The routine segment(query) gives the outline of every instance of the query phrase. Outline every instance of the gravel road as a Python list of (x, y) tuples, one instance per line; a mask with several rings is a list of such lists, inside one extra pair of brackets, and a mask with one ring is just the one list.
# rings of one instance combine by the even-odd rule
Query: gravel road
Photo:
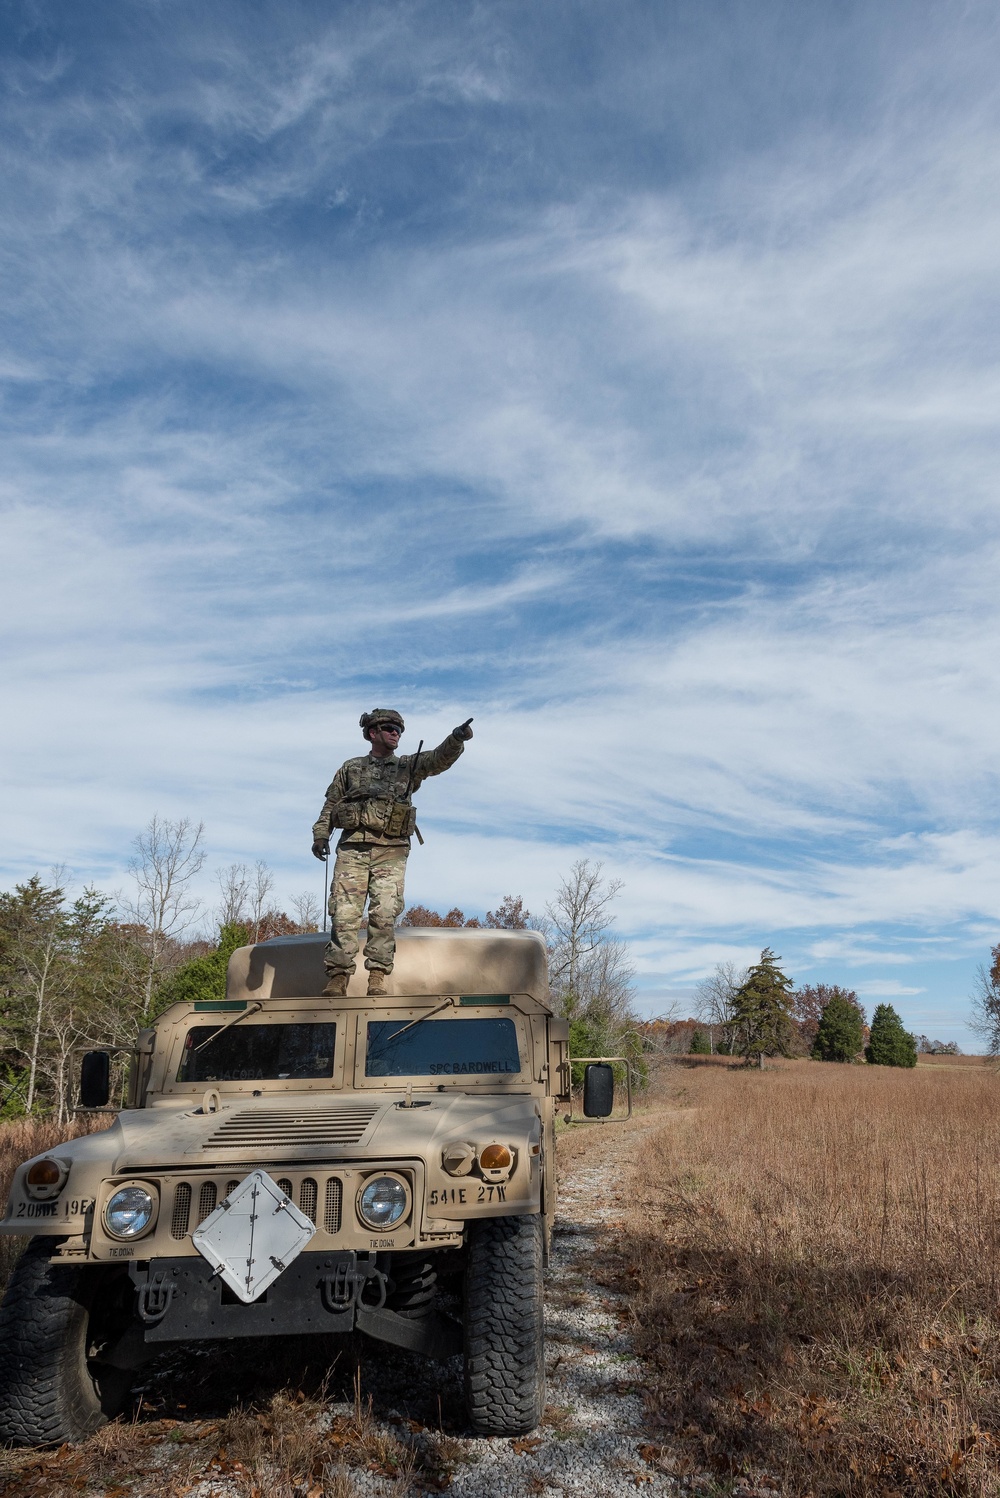
[(547, 1410), (545, 1423), (535, 1436), (520, 1440), (470, 1440), (465, 1443), (473, 1464), (455, 1473), (449, 1492), (464, 1498), (496, 1498), (509, 1494), (578, 1495), (582, 1498), (617, 1498), (641, 1488), (646, 1494), (675, 1493), (677, 1485), (659, 1466), (658, 1448), (647, 1427), (643, 1401), (644, 1367), (634, 1354), (627, 1298), (616, 1286), (615, 1226), (623, 1213), (623, 1156), (631, 1155), (642, 1128), (589, 1127), (588, 1153), (569, 1163), (562, 1173), (557, 1223), (546, 1287)]
[[(626, 1165), (648, 1127), (638, 1120), (629, 1126), (588, 1126), (585, 1140), (577, 1135), (564, 1146), (553, 1254), (546, 1281), (547, 1404), (545, 1423), (532, 1435), (517, 1439), (464, 1438), (458, 1433), (447, 1438), (448, 1493), (457, 1498), (507, 1498), (513, 1494), (617, 1498), (621, 1495), (677, 1493), (679, 1487), (664, 1468), (667, 1461), (646, 1420), (643, 1397), (645, 1372), (633, 1349), (627, 1297), (618, 1287), (621, 1266), (616, 1256), (616, 1228), (625, 1206)], [(427, 1393), (440, 1398), (444, 1429), (462, 1429), (461, 1390), (456, 1369), (438, 1370), (427, 1389), (428, 1364), (408, 1364), (406, 1375), (416, 1373), (419, 1387), (404, 1375), (396, 1360), (380, 1351), (365, 1369), (365, 1386), (373, 1391), (388, 1429), (427, 1402)], [(368, 1474), (355, 1474), (356, 1492), (375, 1498), (399, 1497), (400, 1488)]]

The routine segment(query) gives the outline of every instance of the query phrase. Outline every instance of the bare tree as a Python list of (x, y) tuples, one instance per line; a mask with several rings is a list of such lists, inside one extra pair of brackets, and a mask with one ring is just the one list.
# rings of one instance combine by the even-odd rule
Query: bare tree
[(171, 820), (154, 814), (147, 826), (133, 841), (135, 853), (129, 863), (129, 871), (135, 883), (135, 894), (121, 902), (129, 920), (144, 931), (145, 969), (143, 980), (143, 1018), (148, 1017), (157, 980), (162, 970), (165, 950), (191, 923), (201, 904), (190, 890), (191, 882), (203, 867), (206, 855), (202, 845), (204, 823), (193, 824), (189, 818)]
[(249, 882), (248, 899), (248, 924), (250, 932), (250, 940), (256, 943), (259, 939), (262, 922), (268, 913), (267, 898), (273, 888), (274, 876), (265, 862), (258, 860)]
[(625, 942), (612, 933), (614, 918), (609, 907), (623, 887), (620, 880), (603, 878), (601, 864), (582, 859), (575, 864), (547, 908), (551, 983), (560, 1007), (576, 1028), (576, 1044), (589, 1047), (592, 1055), (622, 1048), (635, 1020), (633, 1008), (635, 970)]
[(279, 914), (268, 906), (267, 901), (274, 885), (274, 876), (266, 863), (258, 859), (252, 871), (245, 863), (233, 863), (215, 874), (222, 898), (217, 909), (219, 925), (245, 924), (248, 928), (250, 941), (257, 942), (266, 917), (273, 917)]
[(220, 927), (244, 922), (246, 918), (248, 897), (250, 892), (251, 880), (250, 871), (245, 863), (234, 863), (216, 872), (215, 878), (220, 889), (221, 899), (217, 909), (218, 923)]
[(57, 1122), (62, 1126), (70, 1117), (69, 1077), (72, 1054), (86, 1034), (81, 1023), (80, 1006), (74, 1002), (71, 991), (61, 994), (62, 1001), (50, 1011), (47, 1025), (48, 1043), (45, 1055), (39, 1059), (39, 1067), (49, 1079), (51, 1092), (57, 1107)]
[(18, 888), (22, 906), (21, 917), (12, 931), (11, 953), (19, 973), (20, 1001), (26, 1012), (27, 1046), (22, 1049), (28, 1064), (25, 1110), (30, 1114), (35, 1102), (44, 1037), (48, 1035), (54, 1007), (64, 996), (69, 984), (69, 973), (66, 961), (66, 922), (62, 906), (64, 891), (62, 884), (63, 870), (57, 868), (53, 873), (53, 884), (46, 889), (36, 877)]
[(738, 968), (731, 962), (716, 964), (712, 973), (697, 984), (694, 993), (696, 1017), (709, 1027), (711, 1050), (715, 1049), (715, 1032), (717, 1028), (731, 1055), (735, 1047), (734, 1008), (735, 998), (746, 982), (749, 970), (745, 968)]
[(303, 932), (315, 932), (319, 930), (321, 913), (319, 900), (314, 893), (307, 891), (293, 897), (291, 904), (295, 912), (297, 924)]
[(614, 920), (608, 908), (623, 887), (622, 880), (602, 878), (603, 864), (579, 859), (558, 888), (555, 899), (546, 907), (552, 933), (550, 968), (553, 984), (571, 995), (579, 995), (582, 970), (585, 963), (606, 939)]
[(592, 1019), (600, 1018), (612, 1023), (631, 1019), (634, 988), (635, 968), (630, 959), (626, 943), (617, 937), (609, 937), (594, 948), (582, 961), (578, 974), (576, 991), (581, 1006)]
[(992, 964), (989, 970), (980, 964), (976, 973), (972, 998), (972, 1010), (969, 1021), (970, 1028), (986, 1042), (988, 1054), (995, 1057), (1000, 1056), (1000, 943), (992, 951)]

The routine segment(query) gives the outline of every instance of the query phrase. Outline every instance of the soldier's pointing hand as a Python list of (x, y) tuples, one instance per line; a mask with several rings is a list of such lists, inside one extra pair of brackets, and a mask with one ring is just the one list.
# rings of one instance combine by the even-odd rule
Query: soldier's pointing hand
[(462, 724), (453, 729), (453, 736), (457, 739), (465, 741), (472, 739), (473, 735), (473, 731), (470, 726), (474, 718), (471, 717)]

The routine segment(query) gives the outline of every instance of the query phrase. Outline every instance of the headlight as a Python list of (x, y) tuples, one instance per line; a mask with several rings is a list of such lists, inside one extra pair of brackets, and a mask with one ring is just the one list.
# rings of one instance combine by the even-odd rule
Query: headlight
[(112, 1194), (104, 1209), (104, 1222), (109, 1233), (116, 1238), (133, 1239), (141, 1235), (153, 1220), (155, 1205), (151, 1194), (143, 1187), (134, 1185), (121, 1188)]
[(381, 1175), (369, 1179), (358, 1194), (358, 1210), (361, 1220), (372, 1229), (385, 1229), (394, 1226), (405, 1215), (408, 1205), (409, 1192), (405, 1184), (399, 1177)]

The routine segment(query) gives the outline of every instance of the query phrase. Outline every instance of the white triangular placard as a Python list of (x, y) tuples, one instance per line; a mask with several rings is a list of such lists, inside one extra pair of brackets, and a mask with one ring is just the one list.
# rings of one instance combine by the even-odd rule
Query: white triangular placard
[(315, 1224), (299, 1210), (265, 1171), (257, 1170), (247, 1176), (192, 1234), (194, 1246), (238, 1297), (248, 1304), (258, 1299), (300, 1253), (316, 1232)]

